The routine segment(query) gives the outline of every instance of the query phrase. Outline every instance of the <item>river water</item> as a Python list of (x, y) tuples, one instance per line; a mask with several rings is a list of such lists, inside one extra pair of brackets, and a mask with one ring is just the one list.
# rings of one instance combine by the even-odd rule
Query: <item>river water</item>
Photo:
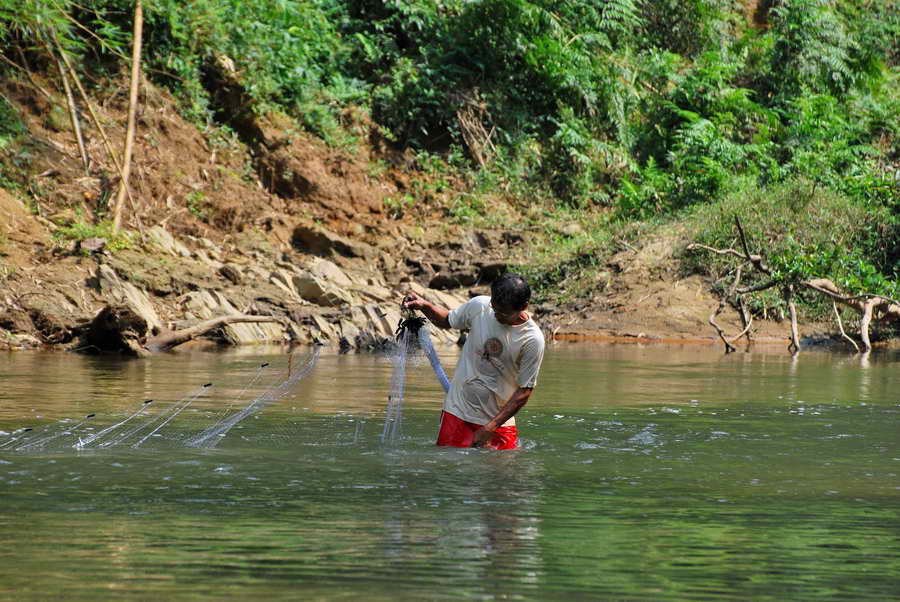
[[(522, 448), (511, 452), (436, 448), (433, 444), (442, 393), (427, 361), (420, 359), (407, 367), (401, 435), (383, 441), (386, 399), (394, 366), (385, 356), (321, 354), (313, 371), (278, 400), (234, 426), (212, 449), (189, 448), (182, 443), (284, 380), (289, 359), (283, 348), (249, 348), (222, 352), (194, 347), (144, 360), (86, 357), (68, 354), (19, 353), (0, 356), (0, 445), (16, 436), (56, 436), (51, 445), (16, 451), (17, 442), (0, 450), (0, 598), (20, 600), (70, 599), (215, 600), (227, 599), (384, 600), (512, 599), (733, 600), (896, 599), (900, 594), (900, 356), (885, 351), (866, 357), (808, 351), (794, 360), (781, 349), (762, 347), (725, 356), (718, 347), (559, 343), (548, 347), (539, 386), (519, 418)], [(145, 444), (73, 449), (72, 443), (130, 416), (149, 397), (159, 413), (192, 395), (197, 397)], [(457, 360), (457, 349), (445, 348), (440, 357), (449, 372)], [(290, 361), (294, 371), (308, 352), (297, 348)]]

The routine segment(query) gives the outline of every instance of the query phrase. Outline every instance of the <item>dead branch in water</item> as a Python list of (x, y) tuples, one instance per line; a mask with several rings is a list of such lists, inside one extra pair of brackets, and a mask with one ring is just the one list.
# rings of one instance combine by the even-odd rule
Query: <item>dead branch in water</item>
[(860, 351), (859, 347), (855, 341), (847, 334), (843, 326), (843, 324), (838, 307), (836, 301), (832, 299), (833, 310), (836, 318), (837, 323), (841, 333), (842, 337), (848, 341), (853, 346), (857, 353)]
[(725, 346), (725, 352), (730, 353), (737, 350), (729, 341), (726, 337), (724, 330), (720, 327), (716, 321), (716, 317), (723, 311), (727, 303), (728, 298), (733, 295), (741, 279), (742, 266), (738, 266), (734, 280), (728, 292), (720, 298), (719, 304), (710, 316), (708, 321), (714, 328)]
[(791, 331), (791, 342), (788, 349), (795, 356), (800, 350), (800, 346), (799, 327), (797, 317), (796, 305), (794, 299), (794, 285), (788, 285), (782, 289), (783, 296), (788, 307), (789, 311)]

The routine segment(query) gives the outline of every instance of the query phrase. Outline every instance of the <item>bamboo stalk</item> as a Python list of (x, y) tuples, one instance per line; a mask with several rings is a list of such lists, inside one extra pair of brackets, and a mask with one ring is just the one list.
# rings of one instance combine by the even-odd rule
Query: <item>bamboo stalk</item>
[(113, 148), (110, 140), (105, 131), (81, 82), (69, 61), (68, 57), (62, 50), (57, 41), (57, 49), (61, 56), (70, 76), (74, 82), (88, 110), (94, 124), (100, 134), (109, 155), (116, 167), (116, 171), (121, 173), (121, 164), (118, 157)]
[[(84, 88), (66, 53), (63, 50), (57, 38), (55, 44), (58, 52), (61, 57), (70, 77), (72, 78), (81, 96), (95, 126), (100, 134), (108, 153), (116, 168), (116, 173), (122, 174), (122, 165), (117, 154), (114, 150), (111, 142), (105, 131), (87, 93)], [(129, 190), (128, 192), (129, 198), (133, 204), (134, 201)]]
[(135, 119), (138, 100), (143, 22), (142, 0), (135, 0), (135, 6), (132, 57), (131, 84), (129, 101), (128, 122), (122, 166), (122, 176), (113, 212), (113, 231), (118, 232), (121, 222), (121, 208), (128, 190), (128, 183), (135, 130)]
[(61, 59), (52, 52), (48, 45), (47, 49), (54, 58), (58, 68), (66, 97), (69, 113), (70, 121), (74, 131), (83, 165), (86, 174), (89, 173), (90, 162), (85, 145), (72, 89), (68, 79), (66, 69)]

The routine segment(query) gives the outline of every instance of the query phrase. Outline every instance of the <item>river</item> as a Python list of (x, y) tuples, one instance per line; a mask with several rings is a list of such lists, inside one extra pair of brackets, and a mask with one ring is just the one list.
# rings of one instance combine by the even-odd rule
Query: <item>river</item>
[[(196, 346), (139, 361), (58, 353), (16, 353), (0, 356), (0, 446), (0, 506), (0, 597), (17, 600), (102, 599), (496, 600), (683, 600), (888, 599), (900, 596), (900, 354), (885, 351), (862, 357), (814, 350), (793, 358), (774, 346), (724, 356), (718, 346), (560, 343), (548, 347), (538, 387), (519, 418), (522, 447), (510, 452), (437, 448), (433, 445), (442, 393), (427, 361), (419, 359), (407, 367), (401, 436), (383, 442), (385, 408), (394, 364), (381, 354), (341, 355), (323, 350), (312, 372), (264, 408), (237, 424), (208, 449), (184, 445), (229, 412), (263, 396), (304, 362), (308, 349), (250, 348), (223, 351)], [(146, 399), (154, 400), (135, 421), (181, 403), (183, 409), (142, 445), (72, 446), (140, 411)], [(450, 372), (459, 352), (444, 347), (440, 358)], [(34, 437), (54, 437), (52, 444), (28, 447)]]

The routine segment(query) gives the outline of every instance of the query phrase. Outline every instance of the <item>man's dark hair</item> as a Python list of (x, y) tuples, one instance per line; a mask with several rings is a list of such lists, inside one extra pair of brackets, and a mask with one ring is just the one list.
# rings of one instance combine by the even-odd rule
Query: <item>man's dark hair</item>
[(491, 290), (492, 301), (498, 306), (515, 310), (523, 310), (530, 299), (531, 291), (529, 284), (521, 275), (509, 272), (504, 274), (492, 283)]

